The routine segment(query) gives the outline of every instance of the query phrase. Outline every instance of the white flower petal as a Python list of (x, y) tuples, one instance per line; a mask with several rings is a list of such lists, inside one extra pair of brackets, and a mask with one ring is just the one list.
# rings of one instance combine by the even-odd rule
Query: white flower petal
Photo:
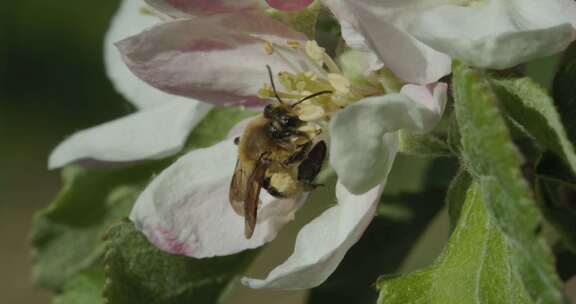
[(207, 109), (196, 103), (178, 103), (174, 102), (160, 107), (138, 112), (104, 124), (78, 132), (62, 142), (49, 157), (49, 169), (59, 168), (72, 162), (83, 160), (94, 160), (98, 162), (128, 162), (149, 159), (159, 159), (177, 153), (183, 147), (189, 133), (205, 114)]
[(253, 237), (247, 240), (244, 236), (244, 218), (236, 214), (229, 203), (229, 188), (237, 157), (237, 149), (232, 140), (228, 139), (209, 148), (195, 150), (182, 157), (153, 180), (138, 199), (131, 213), (130, 218), (139, 230), (143, 232), (153, 244), (168, 252), (200, 258), (233, 254), (244, 250), (258, 247), (275, 238), (278, 231), (282, 226), (293, 219), (295, 211), (301, 206), (303, 199), (298, 200), (286, 199), (282, 200), (274, 198), (263, 190), (261, 196), (262, 204), (258, 212), (258, 220)]
[(366, 98), (345, 108), (336, 114), (331, 123), (330, 163), (337, 173), (341, 182), (353, 193), (362, 193), (381, 183), (388, 173), (398, 149), (398, 138), (395, 131), (404, 129), (415, 132), (425, 132), (431, 130), (439, 120), (443, 111), (446, 100), (446, 84), (435, 84), (421, 87), (412, 85), (404, 86), (401, 94), (391, 94)]
[(336, 188), (337, 204), (326, 211), (302, 228), (297, 237), (293, 254), (286, 261), (271, 271), (265, 280), (243, 278), (242, 283), (251, 288), (300, 289), (312, 288), (321, 284), (332, 274), (349, 249), (358, 241), (373, 218), (378, 205), (379, 199), (383, 186), (382, 184), (361, 195), (353, 195), (339, 183)]
[(270, 65), (274, 71), (290, 71), (302, 67), (303, 61), (295, 60), (289, 64), (280, 56), (266, 54), (265, 49), (266, 41), (286, 45), (287, 40), (305, 40), (305, 36), (294, 31), (285, 25), (264, 15), (248, 12), (197, 17), (190, 19), (167, 22), (140, 34), (121, 41), (117, 45), (124, 55), (124, 60), (136, 75), (150, 84), (167, 92), (222, 105), (241, 105), (260, 107), (265, 103), (258, 96), (259, 91), (268, 81), (265, 65)]
[(360, 22), (354, 14), (347, 1), (341, 0), (321, 0), (322, 4), (330, 9), (340, 24), (342, 36), (348, 46), (357, 51), (364, 57), (364, 61), (368, 64), (368, 70), (373, 71), (380, 69), (385, 65), (382, 62), (370, 47), (364, 36), (360, 30)]
[(444, 111), (448, 97), (447, 85), (443, 83), (428, 84), (430, 85), (421, 86), (410, 84), (408, 84), (402, 87), (400, 93), (406, 96), (420, 107), (422, 107), (420, 111), (421, 115), (421, 124), (419, 123), (414, 127), (409, 126), (403, 127), (414, 132), (424, 133), (433, 129), (439, 121)]
[[(123, 61), (120, 52), (113, 44), (128, 37), (139, 33), (148, 28), (161, 22), (161, 18), (146, 11), (150, 9), (142, 0), (123, 0), (118, 10), (111, 23), (104, 42), (104, 60), (107, 73), (117, 91), (121, 93), (126, 99), (140, 109), (144, 109), (161, 105), (174, 101), (185, 101), (191, 103), (197, 103), (198, 101), (178, 96), (167, 94), (151, 86), (134, 76)], [(202, 105), (208, 109), (211, 105)]]
[(467, 6), (445, 5), (424, 11), (407, 29), (421, 40), (437, 50), (475, 66), (499, 69), (508, 68), (535, 58), (551, 55), (559, 52), (566, 48), (574, 39), (575, 35), (574, 24), (576, 24), (576, 3), (571, 0), (491, 0), (471, 4)]
[(449, 57), (430, 48), (413, 37), (403, 29), (403, 21), (410, 18), (414, 10), (427, 6), (429, 1), (381, 1), (335, 0), (323, 0), (324, 4), (330, 8), (340, 22), (343, 36), (350, 47), (357, 49), (366, 53), (369, 58), (376, 56), (379, 61), (371, 60), (373, 66), (378, 67), (382, 63), (391, 70), (400, 78), (411, 83), (425, 84), (432, 83), (451, 72), (451, 61)]

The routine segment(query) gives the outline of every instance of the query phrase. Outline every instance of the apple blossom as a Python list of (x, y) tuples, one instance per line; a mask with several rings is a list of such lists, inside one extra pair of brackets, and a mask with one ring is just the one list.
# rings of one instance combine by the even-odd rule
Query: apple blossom
[(329, 8), (340, 21), (344, 38), (350, 46), (371, 54), (375, 59), (375, 63), (383, 64), (388, 67), (404, 80), (416, 83), (428, 83), (436, 80), (450, 72), (450, 63), (446, 55), (478, 67), (498, 69), (505, 69), (532, 59), (557, 53), (565, 49), (575, 39), (576, 11), (576, 2), (569, 0), (456, 0), (381, 0), (321, 0)]
[(161, 21), (160, 15), (152, 13), (151, 8), (139, 0), (124, 0), (114, 18), (104, 41), (104, 58), (108, 75), (116, 89), (131, 103), (137, 108), (137, 112), (107, 123), (78, 132), (65, 140), (54, 149), (49, 159), (49, 169), (59, 168), (69, 163), (81, 161), (85, 163), (119, 163), (161, 158), (175, 154), (181, 150), (191, 130), (199, 123), (213, 106), (190, 99), (168, 94), (152, 87), (134, 76), (123, 63), (120, 55), (114, 46), (114, 42), (139, 32)]
[[(116, 89), (140, 111), (109, 123), (78, 132), (61, 143), (52, 153), (49, 160), (49, 167), (52, 169), (61, 167), (72, 162), (82, 161), (86, 164), (96, 162), (118, 163), (161, 158), (172, 155), (180, 151), (189, 133), (212, 108), (210, 104), (166, 93), (152, 87), (134, 76), (122, 61), (120, 54), (114, 46), (114, 43), (164, 21), (172, 20), (192, 14), (203, 15), (253, 10), (258, 12), (269, 7), (265, 1), (188, 1), (124, 0), (112, 22), (104, 42), (104, 58), (108, 75)], [(270, 6), (283, 10), (302, 9), (312, 1), (269, 1)]]
[[(135, 75), (163, 91), (220, 105), (245, 106), (257, 109), (272, 101), (274, 93), (267, 77), (265, 66), (272, 67), (279, 96), (290, 103), (314, 93), (329, 90), (333, 94), (318, 96), (294, 107), (299, 119), (305, 123), (301, 130), (312, 136), (321, 136), (330, 143), (329, 162), (338, 175), (339, 181), (335, 191), (339, 202), (303, 227), (298, 235), (293, 254), (263, 280), (244, 278), (243, 283), (254, 288), (309, 288), (320, 284), (333, 272), (348, 250), (359, 238), (374, 216), (382, 189), (398, 149), (398, 130), (403, 129), (419, 132), (430, 131), (441, 117), (446, 99), (446, 84), (436, 83), (425, 86), (405, 85), (400, 92), (386, 92), (375, 73), (369, 73), (360, 81), (348, 78), (343, 70), (317, 43), (257, 10), (250, 9), (227, 13), (216, 13), (184, 17), (190, 10), (180, 10), (178, 19), (160, 24), (117, 43), (127, 65)], [(258, 247), (274, 239), (279, 229), (290, 220), (306, 198), (306, 193), (283, 199), (274, 197), (263, 191), (255, 230), (250, 240), (244, 237), (244, 218), (235, 213), (229, 203), (228, 192), (238, 153), (233, 138), (242, 134), (245, 122), (232, 130), (227, 139), (213, 146), (189, 152), (157, 176), (139, 197), (129, 217), (153, 244), (166, 251), (198, 258), (227, 255)], [(156, 8), (169, 7), (156, 1)], [(171, 5), (166, 13), (175, 14)]]

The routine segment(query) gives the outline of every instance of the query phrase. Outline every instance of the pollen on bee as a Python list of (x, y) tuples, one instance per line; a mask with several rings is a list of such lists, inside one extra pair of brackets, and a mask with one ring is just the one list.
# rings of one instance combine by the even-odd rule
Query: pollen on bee
[(298, 192), (299, 190), (298, 184), (290, 174), (286, 172), (279, 172), (272, 174), (270, 182), (271, 186), (273, 187), (281, 193), (289, 194)]

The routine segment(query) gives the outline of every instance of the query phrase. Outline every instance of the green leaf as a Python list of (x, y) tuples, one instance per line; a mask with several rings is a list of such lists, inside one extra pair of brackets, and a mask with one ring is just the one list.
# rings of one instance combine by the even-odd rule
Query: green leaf
[(104, 296), (110, 304), (138, 304), (145, 303), (150, 304), (163, 303), (218, 303), (223, 291), (239, 274), (243, 272), (255, 255), (255, 251), (247, 251), (236, 255), (206, 259), (196, 259), (188, 257), (172, 255), (162, 251), (151, 245), (143, 235), (135, 229), (132, 223), (127, 220), (112, 227), (107, 235), (107, 251), (105, 259), (105, 265), (107, 281), (104, 291)]
[(469, 174), (466, 170), (461, 169), (451, 183), (448, 189), (446, 200), (447, 205), (450, 218), (450, 222), (452, 230), (454, 229), (460, 217), (461, 212), (466, 195), (469, 188), (472, 182), (471, 176)]
[(566, 51), (563, 59), (559, 65), (558, 71), (554, 79), (552, 91), (555, 103), (571, 142), (576, 143), (576, 72), (576, 43), (573, 43)]
[(557, 112), (552, 99), (544, 88), (529, 78), (521, 78), (517, 79), (493, 79), (492, 82), (507, 113), (543, 146), (552, 151), (567, 162), (576, 174), (576, 155), (573, 144), (569, 139), (562, 123), (560, 116)]
[(122, 218), (127, 216), (135, 199), (151, 176), (162, 168), (162, 163), (156, 163), (125, 169), (106, 171), (99, 171), (89, 170), (76, 166), (70, 166), (63, 170), (64, 187), (54, 202), (46, 209), (39, 212), (34, 219), (32, 229), (33, 261), (33, 273), (34, 281), (40, 286), (58, 291), (66, 281), (83, 269), (90, 267), (99, 263), (104, 251), (101, 238), (109, 225)]
[(533, 199), (533, 194), (521, 172), (522, 159), (512, 142), (505, 122), (499, 109), (499, 101), (485, 75), (481, 72), (457, 63), (454, 66), (454, 76), (453, 81), (455, 100), (455, 111), (461, 135), (462, 151), (462, 158), (466, 167), (475, 179), (490, 181), (494, 185), (484, 192), (488, 210), (493, 216), (497, 224), (506, 236), (507, 244), (513, 257), (512, 267), (519, 273), (526, 288), (535, 302), (544, 303), (557, 303), (561, 302), (560, 282), (554, 270), (552, 257), (547, 246), (535, 233), (539, 226), (541, 219)]
[(452, 156), (449, 146), (446, 141), (433, 134), (418, 134), (412, 133), (402, 130), (400, 133), (400, 151), (404, 153), (412, 154), (421, 156), (442, 157)]
[(505, 236), (488, 210), (478, 185), (473, 183), (467, 193), (466, 200), (463, 205), (460, 218), (444, 252), (432, 266), (422, 271), (415, 272), (404, 276), (388, 277), (381, 278), (377, 284), (380, 291), (379, 304), (395, 303), (437, 303), (441, 304), (480, 303), (533, 303), (523, 286), (519, 275), (513, 270), (510, 250)]
[(103, 304), (104, 300), (102, 296), (102, 288), (105, 282), (105, 278), (103, 270), (94, 268), (92, 269), (88, 269), (81, 272), (75, 276), (64, 285), (63, 292), (53, 299), (53, 304), (76, 304), (80, 303), (85, 304)]
[[(105, 170), (92, 170), (73, 165), (63, 169), (63, 188), (49, 207), (37, 213), (32, 224), (33, 270), (34, 281), (37, 285), (57, 291), (61, 289), (64, 283), (83, 269), (101, 264), (104, 248), (101, 238), (109, 226), (128, 215), (134, 201), (152, 177), (171, 163), (176, 157), (159, 161), (150, 161), (124, 168)], [(212, 110), (190, 135), (184, 153), (192, 149), (212, 145), (225, 137), (229, 129), (239, 121), (255, 114), (243, 110), (219, 107)]]
[[(390, 182), (381, 199), (379, 214), (368, 227), (359, 242), (347, 253), (346, 257), (327, 281), (317, 288), (312, 289), (308, 302), (309, 304), (324, 303), (339, 303), (372, 304), (376, 301), (378, 295), (373, 285), (377, 277), (383, 273), (392, 273), (398, 270), (413, 249), (415, 244), (426, 230), (430, 223), (442, 208), (445, 192), (449, 179), (442, 179), (443, 175), (453, 176), (456, 166), (454, 159), (443, 158), (433, 159), (403, 155), (399, 155), (389, 176)], [(431, 251), (427, 251), (426, 257), (430, 257)]]
[(572, 252), (576, 254), (576, 177), (556, 158), (551, 155), (545, 155), (538, 165), (537, 186), (537, 192), (540, 198), (539, 205), (546, 219), (555, 229), (564, 243)]
[(207, 115), (188, 137), (186, 147), (182, 153), (185, 153), (191, 150), (210, 146), (218, 142), (226, 137), (229, 130), (239, 122), (255, 115), (257, 113), (234, 107), (216, 107), (207, 114)]
[(306, 9), (295, 12), (290, 12), (274, 10), (271, 10), (271, 16), (283, 22), (288, 25), (295, 30), (304, 34), (310, 39), (314, 39), (316, 30), (316, 25), (319, 12), (321, 7), (318, 1), (313, 3), (314, 4), (309, 5)]

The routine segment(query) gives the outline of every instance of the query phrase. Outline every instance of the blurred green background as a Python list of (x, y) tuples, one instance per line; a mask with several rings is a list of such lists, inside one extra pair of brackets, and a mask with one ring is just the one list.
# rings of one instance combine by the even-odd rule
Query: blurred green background
[(30, 225), (34, 211), (47, 205), (57, 192), (60, 184), (58, 171), (47, 171), (47, 158), (50, 152), (60, 141), (73, 132), (121, 116), (130, 111), (129, 105), (113, 90), (104, 73), (101, 44), (109, 21), (119, 3), (114, 0), (91, 2), (73, 1), (17, 0), (19, 1), (0, 1), (0, 241), (0, 303), (49, 303), (49, 293), (33, 288), (31, 283), (29, 239)]

